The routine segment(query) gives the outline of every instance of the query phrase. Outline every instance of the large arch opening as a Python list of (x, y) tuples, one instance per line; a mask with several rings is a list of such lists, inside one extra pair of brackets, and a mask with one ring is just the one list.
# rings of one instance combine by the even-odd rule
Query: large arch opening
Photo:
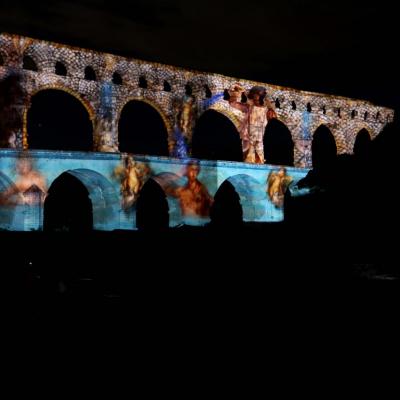
[(371, 137), (368, 131), (364, 128), (363, 128), (357, 134), (353, 149), (354, 155), (357, 157), (362, 157), (360, 158), (368, 157), (370, 152), (371, 141)]
[(88, 190), (80, 180), (68, 172), (64, 172), (59, 177), (55, 179), (50, 187), (44, 203), (44, 217), (43, 230), (48, 231), (84, 232), (92, 230), (93, 226), (93, 209)]
[(161, 230), (169, 228), (169, 208), (166, 196), (160, 185), (154, 179), (149, 179), (144, 185), (140, 192), (140, 194), (136, 206), (136, 225), (139, 230)]
[(206, 110), (198, 120), (194, 129), (192, 145), (192, 156), (196, 158), (214, 160), (243, 161), (241, 142), (239, 133), (234, 124), (224, 115), (214, 110)]
[(266, 164), (294, 166), (294, 145), (290, 131), (285, 124), (277, 119), (272, 119), (267, 125), (265, 131), (263, 140), (265, 161)]
[(214, 197), (214, 202), (210, 211), (210, 217), (212, 225), (221, 228), (240, 227), (243, 222), (243, 212), (239, 194), (237, 193), (233, 184), (226, 180), (225, 180), (218, 189)]
[(324, 125), (318, 127), (313, 136), (312, 145), (312, 164), (314, 169), (322, 169), (331, 167), (335, 163), (337, 152), (337, 148), (336, 144), (335, 139), (329, 128)]
[(27, 120), (28, 146), (32, 149), (38, 149), (76, 151), (92, 151), (93, 147), (93, 127), (88, 112), (80, 101), (72, 95), (61, 90), (51, 89), (47, 89), (39, 92), (32, 97), (31, 101), (31, 105), (28, 111)]
[(168, 156), (168, 133), (163, 120), (158, 111), (153, 107), (145, 102), (136, 100), (132, 100), (127, 103), (122, 110), (119, 122), (119, 151), (124, 152), (138, 154), (161, 156)]

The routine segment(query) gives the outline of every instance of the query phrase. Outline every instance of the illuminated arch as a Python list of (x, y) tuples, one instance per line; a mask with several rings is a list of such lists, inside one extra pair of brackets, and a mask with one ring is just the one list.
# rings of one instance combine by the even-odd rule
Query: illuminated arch
[(192, 139), (192, 156), (199, 159), (222, 160), (240, 162), (243, 160), (242, 146), (240, 138), (240, 134), (237, 126), (233, 123), (231, 118), (227, 117), (224, 113), (219, 111), (214, 108), (209, 108), (198, 118), (194, 127)]
[(172, 125), (168, 118), (166, 117), (165, 113), (159, 104), (151, 100), (138, 96), (130, 96), (132, 97), (125, 98), (123, 103), (122, 101), (119, 106), (117, 108), (117, 115), (116, 126), (118, 126), (122, 112), (124, 108), (129, 102), (134, 101), (138, 101), (146, 103), (152, 107), (158, 112), (164, 123), (166, 129), (168, 133), (169, 138), (172, 133)]
[(49, 187), (49, 192), (54, 182), (56, 182), (63, 174), (69, 174), (78, 180), (86, 189), (92, 205), (93, 225), (93, 229), (100, 230), (107, 230), (116, 228), (112, 222), (118, 220), (118, 214), (120, 207), (119, 197), (110, 181), (104, 176), (96, 171), (82, 168), (82, 169), (67, 170), (62, 172), (52, 181)]
[[(142, 108), (144, 105), (146, 110), (154, 114), (151, 117), (153, 124), (159, 117), (159, 128), (162, 127), (162, 131), (163, 141), (165, 137), (165, 155), (164, 152), (164, 147), (160, 155), (161, 156), (169, 156), (173, 147), (173, 136), (172, 125), (161, 108), (158, 104), (150, 100), (139, 97), (133, 96), (123, 100), (125, 101), (118, 107), (116, 123), (118, 140), (118, 145), (119, 151), (123, 152), (121, 149), (121, 132), (125, 132), (121, 128), (121, 121), (123, 121), (122, 115), (131, 115), (130, 113), (124, 114), (124, 112), (132, 103), (133, 107), (135, 104)], [(145, 121), (139, 117), (139, 121)], [(152, 152), (147, 154), (153, 154)]]
[(241, 119), (239, 116), (240, 111), (239, 111), (228, 106), (226, 101), (225, 102), (219, 101), (207, 109), (200, 115), (199, 116), (198, 120), (199, 119), (204, 115), (204, 113), (210, 110), (213, 110), (220, 113), (226, 117), (231, 121), (238, 131), (240, 130), (241, 123)]
[(28, 149), (28, 132), (27, 128), (28, 124), (28, 113), (31, 104), (31, 100), (34, 96), (40, 92), (47, 90), (59, 90), (67, 93), (71, 95), (77, 99), (84, 107), (89, 114), (89, 118), (92, 124), (93, 132), (95, 128), (95, 123), (96, 113), (89, 101), (83, 99), (80, 94), (79, 94), (73, 90), (61, 85), (52, 84), (50, 85), (44, 85), (28, 94), (27, 102), (23, 112), (23, 149), (26, 150)]

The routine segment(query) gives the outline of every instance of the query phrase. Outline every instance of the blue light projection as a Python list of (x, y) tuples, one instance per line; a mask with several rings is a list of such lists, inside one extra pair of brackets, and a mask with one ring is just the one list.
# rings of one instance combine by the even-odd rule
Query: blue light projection
[(216, 192), (227, 179), (232, 184), (240, 199), (244, 221), (275, 222), (282, 221), (284, 217), (283, 196), (287, 187), (294, 185), (307, 174), (308, 170), (298, 168), (248, 164), (236, 162), (177, 159), (149, 156), (136, 156), (128, 154), (77, 152), (61, 152), (40, 150), (32, 151), (19, 151), (7, 149), (0, 149), (0, 230), (42, 230), (45, 201), (53, 182), (63, 173), (67, 173), (78, 179), (87, 190), (92, 205), (93, 221), (93, 230), (136, 229), (136, 206), (141, 190), (148, 179), (154, 179), (164, 191), (169, 207), (169, 226), (174, 227), (182, 224), (203, 225), (210, 221), (210, 212)]

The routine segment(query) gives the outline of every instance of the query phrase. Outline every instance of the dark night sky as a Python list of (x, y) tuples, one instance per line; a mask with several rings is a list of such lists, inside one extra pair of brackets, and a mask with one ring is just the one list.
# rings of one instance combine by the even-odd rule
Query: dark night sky
[(131, 1), (128, 8), (121, 0), (107, 1), (82, 0), (77, 2), (57, 1), (14, 1), (0, 1), (0, 31), (20, 34), (157, 62), (255, 80), (307, 90), (365, 99), (381, 105), (399, 108), (400, 79), (398, 75), (398, 64), (395, 60), (397, 45), (398, 18), (393, 6), (382, 1), (369, 5), (364, 1), (351, 1), (280, 0), (276, 2), (248, 0), (236, 5), (232, 1), (210, 0), (193, 1), (187, 0), (143, 0)]

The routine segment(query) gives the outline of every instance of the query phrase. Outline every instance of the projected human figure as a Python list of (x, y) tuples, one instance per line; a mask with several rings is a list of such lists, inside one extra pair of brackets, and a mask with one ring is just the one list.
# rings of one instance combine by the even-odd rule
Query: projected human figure
[(292, 182), (293, 178), (287, 175), (286, 168), (282, 167), (277, 171), (271, 171), (267, 179), (267, 185), (268, 183), (267, 192), (268, 196), (272, 203), (278, 208), (282, 208), (284, 204), (284, 196), (287, 188), (291, 182)]
[(266, 89), (260, 86), (256, 86), (250, 89), (248, 96), (250, 103), (241, 103), (241, 97), (244, 90), (239, 84), (235, 84), (229, 92), (230, 95), (229, 104), (233, 107), (243, 112), (244, 114), (239, 130), (242, 142), (243, 158), (245, 162), (264, 164), (264, 158), (263, 138), (266, 126), (269, 120), (276, 118), (275, 106), (266, 98)]
[(193, 111), (194, 102), (194, 98), (193, 96), (185, 95), (183, 99), (181, 112), (180, 113), (179, 123), (179, 127), (181, 131), (186, 137), (190, 136), (191, 131), (191, 127), (194, 115), (194, 109)]
[(192, 162), (187, 165), (185, 175), (187, 178), (187, 184), (177, 188), (169, 188), (166, 193), (178, 198), (182, 214), (185, 216), (197, 217), (195, 216), (204, 217), (209, 216), (210, 208), (212, 204), (213, 200), (212, 196), (208, 193), (206, 186), (201, 182), (197, 178), (200, 172), (200, 167), (196, 162)]
[(275, 109), (271, 102), (266, 97), (266, 90), (264, 87), (256, 86), (250, 90), (248, 97), (251, 102), (248, 111), (248, 141), (243, 148), (245, 162), (264, 164), (264, 153), (263, 138), (266, 126), (269, 120), (276, 117)]
[(116, 167), (113, 174), (121, 180), (122, 207), (125, 211), (132, 206), (136, 201), (138, 197), (140, 189), (141, 189), (145, 181), (147, 176), (150, 174), (150, 170), (148, 166), (142, 163), (138, 163), (130, 156), (126, 156), (123, 160), (123, 164)]

